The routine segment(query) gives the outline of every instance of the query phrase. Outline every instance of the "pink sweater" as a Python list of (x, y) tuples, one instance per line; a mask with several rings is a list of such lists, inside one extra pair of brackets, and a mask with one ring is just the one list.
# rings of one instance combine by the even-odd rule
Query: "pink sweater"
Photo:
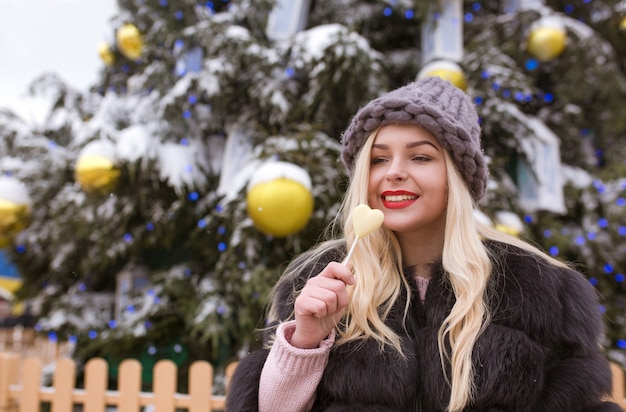
[[(295, 330), (295, 321), (290, 321), (279, 325), (276, 332), (276, 337), (262, 371), (259, 390), (259, 412), (273, 412), (282, 410), (297, 412), (306, 412), (311, 410), (315, 397), (315, 392), (320, 381), (327, 363), (331, 348), (335, 340), (335, 334), (333, 330), (328, 338), (322, 341), (317, 349), (300, 349), (290, 345), (290, 340)], [(416, 277), (421, 300), (424, 301), (429, 280), (421, 277)]]

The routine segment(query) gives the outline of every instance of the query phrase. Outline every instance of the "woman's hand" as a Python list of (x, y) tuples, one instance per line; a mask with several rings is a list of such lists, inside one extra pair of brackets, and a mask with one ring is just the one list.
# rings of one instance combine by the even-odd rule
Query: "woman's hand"
[(326, 338), (341, 319), (348, 301), (347, 285), (355, 284), (355, 279), (349, 267), (337, 262), (331, 262), (316, 276), (309, 279), (296, 300), (294, 308), (296, 327), (291, 339), (291, 345), (303, 349), (317, 348), (322, 340)]

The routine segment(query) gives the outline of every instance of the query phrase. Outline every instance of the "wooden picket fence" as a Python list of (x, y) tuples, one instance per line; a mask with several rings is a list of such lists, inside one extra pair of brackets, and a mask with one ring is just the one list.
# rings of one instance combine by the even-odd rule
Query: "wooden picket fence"
[[(118, 412), (137, 412), (145, 410), (156, 412), (174, 412), (182, 409), (191, 412), (223, 411), (225, 407), (225, 396), (213, 394), (214, 373), (212, 365), (204, 361), (196, 361), (190, 365), (188, 393), (177, 393), (177, 366), (170, 360), (159, 360), (154, 367), (152, 392), (142, 392), (141, 372), (142, 366), (137, 359), (126, 359), (119, 364), (119, 377), (117, 390), (109, 390), (108, 365), (103, 358), (92, 358), (85, 364), (84, 388), (76, 388), (76, 364), (71, 358), (60, 358), (56, 362), (51, 386), (42, 386), (42, 360), (36, 357), (23, 358), (13, 353), (1, 353), (0, 358), (0, 411), (31, 412), (40, 411), (46, 403), (50, 412), (70, 412), (80, 405), (83, 412), (104, 412), (112, 409)], [(236, 365), (232, 363), (226, 369), (226, 387)]]
[[(200, 412), (223, 411), (225, 407), (225, 396), (213, 394), (214, 373), (212, 365), (204, 361), (196, 361), (189, 367), (189, 384), (188, 393), (177, 393), (177, 367), (171, 360), (161, 360), (156, 363), (153, 370), (153, 383), (152, 392), (142, 392), (141, 383), (141, 365), (137, 359), (125, 359), (119, 366), (119, 378), (117, 390), (108, 390), (108, 364), (104, 359), (96, 358), (89, 360), (85, 366), (84, 388), (76, 388), (76, 366), (74, 361), (69, 358), (57, 359), (51, 386), (43, 386), (42, 381), (42, 360), (34, 357), (23, 359), (15, 353), (0, 353), (0, 411), (27, 412), (37, 412), (42, 410), (42, 405), (48, 404), (46, 410), (53, 412), (67, 412), (78, 410), (85, 412), (104, 412), (110, 410), (125, 412), (151, 411), (156, 412), (172, 412), (184, 410), (188, 412)], [(626, 408), (624, 381), (624, 371), (617, 363), (611, 363), (613, 378), (612, 400), (620, 404), (621, 408)], [(226, 369), (226, 389), (237, 363), (231, 363)]]

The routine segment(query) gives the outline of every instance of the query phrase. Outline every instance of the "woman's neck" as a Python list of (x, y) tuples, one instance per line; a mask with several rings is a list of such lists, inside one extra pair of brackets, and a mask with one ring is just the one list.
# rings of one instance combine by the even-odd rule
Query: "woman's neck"
[(443, 248), (443, 233), (439, 236), (433, 236), (432, 233), (426, 236), (418, 236), (414, 234), (410, 235), (402, 234), (396, 234), (399, 242), (402, 253), (404, 267), (412, 267), (414, 275), (428, 279), (432, 278), (432, 264), (441, 260)]

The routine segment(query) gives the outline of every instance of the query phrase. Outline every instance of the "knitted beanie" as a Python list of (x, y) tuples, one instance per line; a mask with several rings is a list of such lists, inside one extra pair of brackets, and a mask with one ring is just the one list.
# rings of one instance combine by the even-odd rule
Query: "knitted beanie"
[(465, 180), (474, 200), (478, 202), (484, 195), (488, 178), (488, 170), (481, 149), (480, 136), (481, 132), (476, 111), (473, 102), (464, 92), (449, 82), (438, 77), (427, 77), (392, 91), (373, 100), (359, 110), (342, 136), (342, 148), (341, 159), (351, 176), (355, 160), (367, 137), (379, 127), (392, 124), (410, 124), (419, 126), (433, 134), (439, 144), (449, 152), (457, 168)]

